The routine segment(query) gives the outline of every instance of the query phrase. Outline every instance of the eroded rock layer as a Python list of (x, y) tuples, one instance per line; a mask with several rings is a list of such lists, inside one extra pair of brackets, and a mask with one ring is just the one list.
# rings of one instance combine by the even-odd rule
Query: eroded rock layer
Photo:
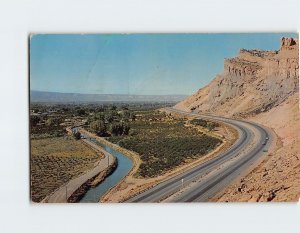
[(175, 106), (176, 108), (189, 111), (202, 112), (212, 112), (219, 115), (236, 116), (254, 115), (258, 113), (267, 111), (273, 107), (277, 106), (290, 96), (299, 90), (299, 47), (298, 40), (291, 38), (282, 38), (281, 43), (281, 48), (277, 51), (272, 51), (250, 50), (241, 49), (237, 57), (224, 60), (224, 71), (216, 77), (212, 82)]

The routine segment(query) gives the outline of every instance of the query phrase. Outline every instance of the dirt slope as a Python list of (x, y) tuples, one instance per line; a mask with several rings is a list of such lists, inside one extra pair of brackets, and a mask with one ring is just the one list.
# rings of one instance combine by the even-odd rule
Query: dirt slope
[(277, 144), (277, 150), (274, 152), (253, 171), (245, 177), (232, 185), (213, 201), (298, 201), (300, 194), (300, 155), (299, 144), (300, 142), (299, 131), (299, 49), (298, 40), (291, 38), (282, 38), (280, 49), (275, 51), (246, 50), (242, 49), (236, 58), (229, 59), (225, 59), (224, 64), (224, 71), (205, 87), (199, 90), (194, 94), (176, 105), (175, 108), (189, 111), (215, 113), (214, 114), (246, 119), (265, 125), (273, 129), (280, 140)]
[(220, 198), (214, 199), (222, 202), (243, 201), (257, 201), (261, 202), (270, 201), (298, 201), (300, 194), (300, 162), (299, 145), (300, 141), (299, 130), (299, 102), (298, 93), (295, 93), (294, 95), (288, 98), (285, 102), (265, 113), (260, 114), (250, 119), (274, 129), (280, 139), (277, 150), (268, 156), (266, 160), (262, 163), (253, 171), (243, 179), (239, 180), (224, 191)]

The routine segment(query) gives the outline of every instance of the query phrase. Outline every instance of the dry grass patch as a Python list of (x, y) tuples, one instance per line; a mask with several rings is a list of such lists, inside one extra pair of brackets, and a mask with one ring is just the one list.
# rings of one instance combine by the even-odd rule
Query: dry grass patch
[(70, 136), (62, 137), (32, 140), (31, 141), (31, 156), (30, 160), (31, 164), (31, 197), (33, 201), (38, 202), (44, 198), (63, 184), (76, 177), (88, 170), (94, 167), (95, 161), (96, 163), (101, 155), (80, 141), (77, 141)]

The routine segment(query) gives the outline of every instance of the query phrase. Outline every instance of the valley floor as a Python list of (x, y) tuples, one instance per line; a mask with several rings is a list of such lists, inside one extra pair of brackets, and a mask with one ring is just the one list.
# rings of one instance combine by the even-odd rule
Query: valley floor
[[(136, 169), (132, 169), (136, 171), (130, 173), (126, 178), (115, 187), (108, 192), (101, 200), (101, 202), (120, 202), (124, 201), (138, 193), (143, 191), (166, 179), (176, 175), (192, 167), (209, 160), (220, 153), (225, 150), (234, 143), (237, 137), (237, 132), (230, 127), (223, 125), (218, 127), (212, 132), (197, 132), (197, 134), (201, 135), (205, 133), (217, 138), (222, 135), (227, 140), (223, 140), (223, 143), (219, 145), (212, 150), (205, 154), (196, 158), (189, 158), (183, 163), (170, 169), (166, 172), (155, 177), (137, 177)], [(130, 151), (123, 148), (114, 144), (117, 151), (121, 149), (122, 153), (126, 154)], [(187, 135), (190, 126), (186, 126), (184, 129)], [(128, 157), (132, 157), (129, 153)], [(105, 142), (111, 144), (111, 142)], [(168, 147), (168, 144), (164, 145)], [(147, 149), (151, 149), (149, 146)], [(172, 135), (175, 136), (174, 132)]]

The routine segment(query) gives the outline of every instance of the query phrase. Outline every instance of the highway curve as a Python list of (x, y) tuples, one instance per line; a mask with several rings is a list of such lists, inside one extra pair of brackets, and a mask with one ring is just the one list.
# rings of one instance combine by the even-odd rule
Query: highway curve
[(168, 108), (169, 111), (175, 112), (183, 115), (197, 117), (204, 119), (209, 119), (227, 124), (237, 129), (239, 136), (238, 140), (227, 150), (210, 160), (194, 167), (182, 173), (172, 177), (141, 193), (126, 201), (129, 202), (159, 202), (163, 201), (172, 202), (202, 202), (207, 201), (231, 183), (234, 179), (238, 177), (252, 165), (258, 159), (265, 154), (265, 151), (269, 149), (273, 139), (270, 130), (254, 123), (216, 116), (191, 113), (171, 108)]

